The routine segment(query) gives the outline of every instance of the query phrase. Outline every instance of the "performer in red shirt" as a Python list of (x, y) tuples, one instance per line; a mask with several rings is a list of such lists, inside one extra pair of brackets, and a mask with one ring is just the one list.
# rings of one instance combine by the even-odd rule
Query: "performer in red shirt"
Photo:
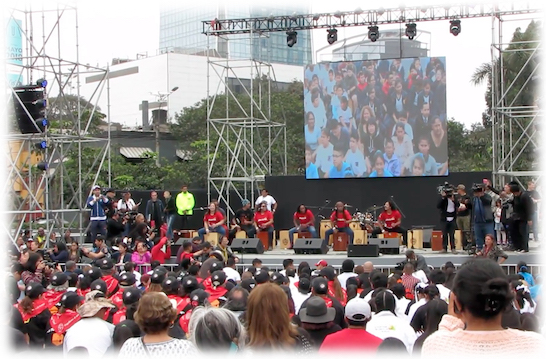
[(372, 237), (376, 238), (378, 234), (382, 233), (391, 232), (401, 233), (403, 236), (403, 245), (407, 247), (407, 231), (400, 226), (402, 217), (400, 213), (396, 208), (394, 203), (391, 201), (387, 201), (384, 205), (384, 211), (379, 215), (378, 220), (379, 228), (374, 229), (372, 233)]
[(164, 236), (155, 244), (151, 250), (151, 255), (152, 261), (156, 260), (160, 262), (160, 264), (164, 264), (166, 260), (171, 258), (171, 241), (165, 236)]
[(267, 209), (267, 204), (265, 201), (260, 204), (258, 212), (254, 215), (254, 224), (256, 228), (257, 233), (266, 231), (268, 234), (269, 251), (272, 250), (273, 242), (273, 234), (274, 230), (273, 223), (273, 216), (272, 212)]
[(313, 239), (314, 238), (318, 238), (314, 225), (315, 219), (313, 214), (304, 204), (300, 204), (297, 210), (294, 214), (293, 219), (294, 224), (294, 228), (289, 230), (290, 250), (293, 246), (293, 238), (296, 231), (299, 233), (304, 232), (310, 232)]
[(217, 208), (215, 203), (210, 203), (207, 211), (204, 217), (204, 227), (198, 230), (198, 235), (203, 241), (204, 237), (204, 234), (207, 234), (211, 232), (216, 232), (220, 234), (220, 238), (226, 235), (226, 231), (224, 227), (225, 219), (223, 215)]
[(330, 219), (333, 225), (333, 228), (327, 230), (325, 234), (324, 245), (327, 246), (329, 237), (331, 235), (338, 232), (342, 232), (346, 233), (349, 237), (349, 244), (353, 244), (354, 231), (349, 227), (349, 223), (352, 219), (351, 215), (345, 208), (345, 204), (340, 201), (336, 203), (335, 208), (330, 217)]

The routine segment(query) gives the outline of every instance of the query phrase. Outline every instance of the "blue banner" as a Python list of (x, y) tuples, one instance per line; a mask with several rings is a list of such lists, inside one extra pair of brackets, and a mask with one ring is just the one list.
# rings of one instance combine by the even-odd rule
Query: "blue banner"
[(10, 18), (7, 28), (6, 35), (6, 56), (8, 64), (21, 65), (23, 64), (22, 57), (23, 57), (22, 36), (21, 28), (22, 26), (22, 22), (13, 18)]

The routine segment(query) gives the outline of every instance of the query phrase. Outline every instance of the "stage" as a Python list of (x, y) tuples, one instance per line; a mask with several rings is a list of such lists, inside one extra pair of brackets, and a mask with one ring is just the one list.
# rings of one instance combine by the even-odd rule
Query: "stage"
[[(293, 259), (295, 264), (305, 261), (309, 263), (312, 268), (319, 260), (323, 259), (327, 261), (329, 265), (340, 266), (345, 259), (348, 259), (347, 252), (336, 252), (330, 249), (328, 253), (324, 255), (316, 254), (300, 254), (296, 255), (293, 250), (285, 250), (276, 249), (262, 254), (247, 254), (233, 253), (240, 258), (240, 264), (250, 265), (253, 259), (258, 258), (262, 260), (264, 266), (268, 266), (271, 270), (282, 266), (283, 260), (288, 258)], [(472, 258), (465, 251), (458, 251), (457, 255), (450, 252), (444, 254), (428, 249), (415, 249), (414, 252), (424, 256), (428, 264), (438, 268), (449, 261), (457, 265), (464, 263), (467, 259)], [(515, 265), (520, 261), (524, 261), (531, 266), (538, 266), (542, 265), (542, 250), (538, 248), (538, 243), (535, 241), (529, 241), (530, 253), (520, 253), (507, 251), (508, 259), (503, 263), (506, 265)], [(356, 265), (360, 265), (367, 261), (371, 261), (374, 265), (391, 266), (405, 260), (405, 254), (397, 255), (381, 255), (378, 257), (350, 257)]]

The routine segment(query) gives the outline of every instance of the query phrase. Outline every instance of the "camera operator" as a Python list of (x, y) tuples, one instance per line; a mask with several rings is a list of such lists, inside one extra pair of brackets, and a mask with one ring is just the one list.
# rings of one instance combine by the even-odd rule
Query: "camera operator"
[(454, 187), (445, 185), (441, 193), (441, 197), (436, 207), (441, 211), (441, 219), (443, 227), (442, 229), (443, 237), (443, 249), (440, 253), (447, 253), (448, 239), (449, 238), (452, 253), (456, 254), (454, 233), (455, 235), (457, 211), (460, 205), (454, 194)]
[(143, 214), (138, 214), (135, 218), (135, 226), (128, 236), (132, 240), (130, 244), (131, 248), (135, 245), (135, 241), (137, 238), (141, 238), (146, 239), (148, 236), (149, 228), (145, 220), (145, 218)]
[(105, 195), (108, 200), (108, 202), (105, 210), (107, 217), (107, 218), (111, 218), (113, 215), (115, 211), (115, 206), (117, 206), (117, 204), (115, 201), (115, 190), (111, 188), (107, 188), (105, 192)]
[(473, 193), (473, 197), (467, 206), (468, 208), (472, 209), (472, 225), (473, 225), (477, 251), (482, 251), (486, 234), (494, 233), (494, 220), (491, 208), (492, 198), (487, 194), (485, 192), (483, 184), (478, 183), (473, 185), (472, 189)]
[(513, 209), (512, 216), (511, 237), (514, 248), (517, 252), (524, 253), (529, 252), (529, 243), (528, 245), (529, 237), (528, 226), (532, 226), (532, 219), (534, 207), (534, 204), (528, 192), (523, 192), (520, 186), (517, 182), (509, 182), (510, 191), (513, 195), (513, 199), (511, 201)]
[(119, 236), (124, 232), (127, 221), (127, 217), (120, 218), (120, 213), (117, 211), (115, 211), (112, 216), (112, 217), (107, 220), (107, 235), (106, 239), (107, 245), (111, 247), (114, 243), (114, 239)]
[(106, 219), (107, 219), (105, 211), (109, 203), (109, 199), (105, 196), (101, 194), (101, 186), (95, 185), (92, 189), (92, 195), (88, 197), (87, 202), (87, 207), (91, 209), (89, 232), (90, 230), (91, 239), (93, 242), (99, 233), (103, 236), (106, 235)]
[(469, 245), (471, 245), (470, 228), (470, 211), (468, 205), (471, 200), (466, 191), (466, 187), (462, 184), (457, 185), (457, 193), (456, 197), (460, 205), (457, 210), (456, 221), (457, 228), (462, 231), (462, 247), (466, 250)]

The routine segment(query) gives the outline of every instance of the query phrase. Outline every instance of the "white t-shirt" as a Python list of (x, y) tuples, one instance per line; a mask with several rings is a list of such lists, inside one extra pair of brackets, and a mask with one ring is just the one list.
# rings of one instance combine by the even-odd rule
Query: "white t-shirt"
[(345, 161), (350, 165), (353, 172), (357, 177), (362, 176), (366, 172), (367, 168), (365, 159), (363, 153), (358, 148), (354, 153), (350, 148), (346, 154)]
[(104, 356), (112, 344), (112, 339), (115, 326), (99, 318), (84, 318), (72, 326), (66, 333), (63, 345), (63, 352), (65, 357), (69, 354), (70, 350), (76, 347), (83, 347), (87, 349), (90, 358), (100, 358)]
[(230, 267), (227, 267), (223, 268), (223, 270), (226, 275), (226, 280), (230, 280), (230, 279), (238, 283), (241, 281), (241, 277), (238, 271)]
[(322, 172), (327, 173), (333, 166), (333, 146), (330, 142), (327, 147), (319, 145), (316, 151), (316, 158), (315, 165), (320, 168)]
[(440, 299), (444, 300), (447, 304), (449, 302), (450, 290), (443, 285), (441, 284), (436, 284), (437, 289), (438, 288)]
[(265, 196), (267, 197), (259, 196), (255, 203), (256, 207), (257, 206), (263, 202), (265, 201), (267, 204), (267, 208), (270, 212), (272, 209), (272, 204), (273, 206), (276, 202), (276, 200), (270, 195)]
[(352, 272), (345, 272), (340, 274), (339, 274), (337, 278), (340, 283), (341, 287), (346, 290), (346, 283), (349, 278), (358, 276), (356, 273)]
[(311, 295), (311, 293), (305, 294), (304, 294), (300, 292), (296, 289), (295, 291), (291, 291), (292, 297), (294, 303), (295, 311), (296, 314), (299, 314), (299, 311), (304, 301), (308, 299)]
[(125, 202), (123, 199), (120, 199), (117, 204), (117, 208), (118, 210), (127, 211), (131, 211), (136, 205), (133, 199), (131, 197), (129, 200)]
[(393, 337), (398, 339), (403, 342), (407, 349), (408, 353), (412, 353), (414, 343), (417, 338), (417, 336), (414, 330), (404, 318), (399, 318), (389, 311), (382, 311), (372, 316), (371, 320), (366, 324), (366, 331), (382, 339)]
[(427, 300), (424, 298), (420, 299), (418, 301), (411, 305), (407, 316), (408, 322), (411, 322), (415, 313), (419, 308), (427, 303)]
[(129, 338), (123, 345), (119, 353), (118, 359), (132, 359), (171, 358), (189, 357), (197, 354), (197, 350), (191, 341), (180, 339), (172, 339), (165, 342), (145, 344), (147, 348), (144, 348), (141, 338)]

